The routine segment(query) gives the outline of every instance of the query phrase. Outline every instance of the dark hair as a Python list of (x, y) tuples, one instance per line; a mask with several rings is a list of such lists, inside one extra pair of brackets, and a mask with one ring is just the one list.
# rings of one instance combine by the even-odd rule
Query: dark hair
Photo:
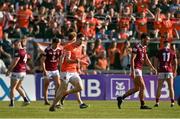
[(52, 39), (52, 43), (59, 43), (60, 41), (60, 39), (56, 37), (55, 37), (53, 38)]
[(149, 36), (145, 33), (144, 32), (141, 36), (141, 39), (144, 39), (148, 37)]
[(84, 33), (83, 35), (81, 32), (77, 34), (77, 38), (79, 38), (84, 37)]

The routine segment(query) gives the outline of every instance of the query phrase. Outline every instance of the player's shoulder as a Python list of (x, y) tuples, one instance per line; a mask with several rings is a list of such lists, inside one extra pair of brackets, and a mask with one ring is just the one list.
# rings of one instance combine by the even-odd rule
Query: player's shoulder
[(132, 48), (132, 51), (137, 51), (139, 49), (140, 45), (139, 43), (135, 43)]
[(74, 44), (73, 43), (69, 43), (71, 44), (68, 44), (64, 46), (64, 50), (72, 50), (74, 48)]

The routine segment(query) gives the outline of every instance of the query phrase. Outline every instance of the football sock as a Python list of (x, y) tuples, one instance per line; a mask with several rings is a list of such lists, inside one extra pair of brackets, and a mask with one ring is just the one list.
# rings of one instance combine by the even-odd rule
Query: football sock
[(174, 103), (174, 99), (171, 99), (171, 103)]
[(144, 100), (140, 100), (141, 106), (144, 106), (145, 103)]
[(14, 105), (14, 99), (11, 99), (10, 102), (11, 105)]
[(25, 96), (24, 98), (24, 102), (28, 102), (27, 98)]
[(159, 103), (159, 98), (156, 98), (156, 103)]

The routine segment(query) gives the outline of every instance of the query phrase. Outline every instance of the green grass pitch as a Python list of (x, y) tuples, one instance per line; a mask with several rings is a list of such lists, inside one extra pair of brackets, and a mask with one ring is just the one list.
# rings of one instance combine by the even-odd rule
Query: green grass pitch
[(27, 106), (22, 106), (22, 102), (15, 102), (15, 107), (12, 108), (8, 107), (9, 102), (5, 101), (1, 101), (0, 104), (0, 118), (51, 118), (180, 118), (180, 108), (177, 104), (173, 107), (170, 107), (170, 102), (168, 101), (162, 101), (160, 102), (160, 106), (156, 108), (153, 107), (154, 102), (150, 101), (145, 102), (147, 105), (152, 107), (154, 108), (151, 110), (140, 110), (139, 107), (139, 101), (125, 101), (122, 106), (122, 109), (118, 109), (116, 101), (85, 101), (85, 103), (89, 104), (89, 108), (85, 109), (79, 109), (79, 104), (75, 101), (65, 101), (64, 108), (62, 109), (57, 109), (56, 112), (48, 112), (49, 106), (47, 106), (43, 105), (43, 101), (41, 101), (31, 102), (31, 104)]

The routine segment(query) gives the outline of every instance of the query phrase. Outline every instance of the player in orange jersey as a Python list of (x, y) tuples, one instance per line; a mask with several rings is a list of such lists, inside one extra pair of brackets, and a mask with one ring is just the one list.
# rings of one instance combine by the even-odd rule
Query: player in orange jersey
[[(78, 72), (77, 68), (79, 64), (84, 63), (86, 64), (86, 62), (84, 62), (81, 60), (80, 59), (82, 55), (81, 56), (82, 51), (81, 46), (83, 42), (84, 38), (82, 34), (79, 34), (77, 37), (79, 38), (75, 40), (76, 41), (70, 44), (65, 46), (64, 49), (64, 60), (61, 67), (61, 77), (62, 83), (60, 87), (58, 88), (56, 97), (55, 98), (53, 101), (53, 103), (49, 109), (49, 111), (55, 111), (55, 107), (60, 98), (62, 103), (64, 99), (67, 95), (71, 94), (75, 94), (78, 93), (83, 90), (83, 86), (82, 81), (78, 73)], [(80, 104), (80, 108), (86, 108), (89, 106), (87, 105), (81, 101)], [(74, 87), (74, 88), (67, 90), (68, 83), (71, 83)], [(81, 100), (79, 94), (78, 100)]]

